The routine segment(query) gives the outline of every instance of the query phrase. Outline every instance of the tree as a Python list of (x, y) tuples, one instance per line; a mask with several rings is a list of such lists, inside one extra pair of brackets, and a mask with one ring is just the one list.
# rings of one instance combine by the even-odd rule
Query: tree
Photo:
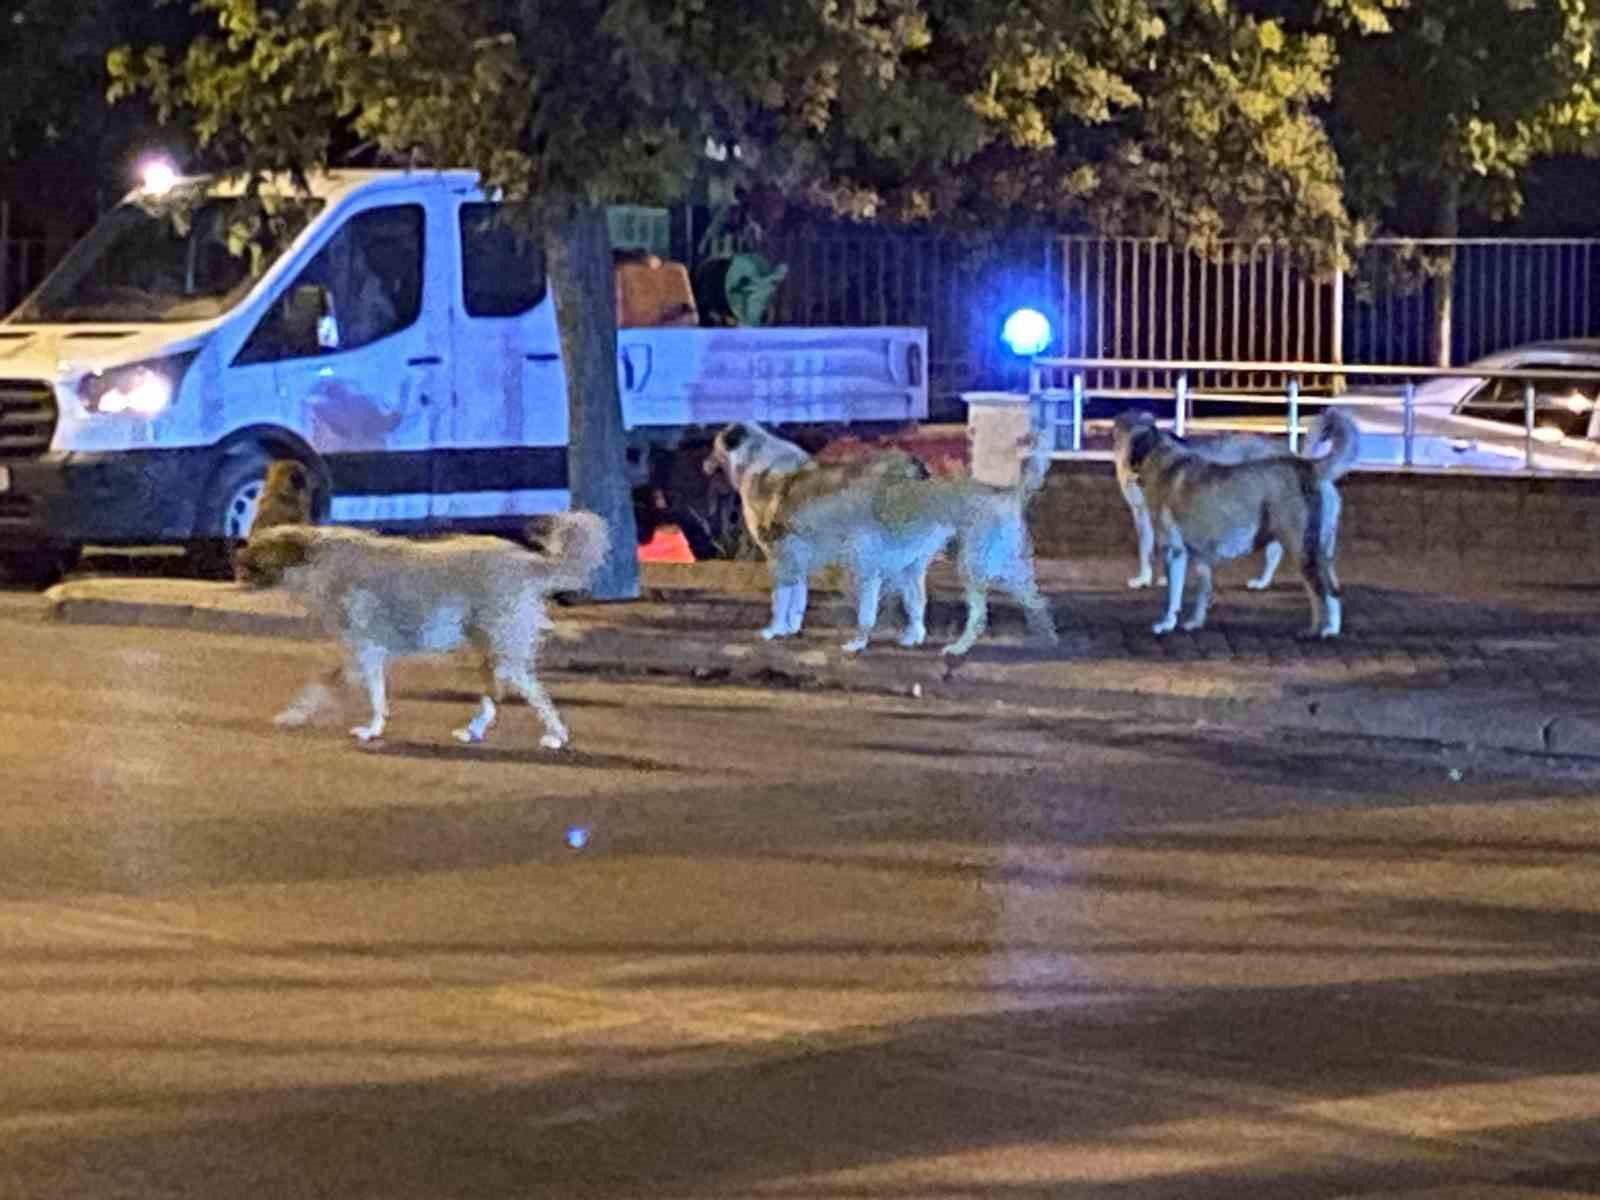
[[(1345, 226), (1337, 165), (1309, 108), (1326, 91), (1327, 40), (1240, 15), (1228, 0), (560, 0), (370, 0), (197, 0), (215, 27), (174, 59), (159, 49), (118, 52), (111, 63), (119, 94), (147, 92), (165, 115), (186, 119), (214, 162), (247, 171), (300, 171), (328, 162), (338, 131), (346, 128), (395, 158), (477, 167), (487, 183), (531, 204), (544, 240), (571, 382), (573, 501), (608, 518), (626, 552), (633, 519), (624, 480), (603, 204), (671, 201), (698, 183), (724, 193), (743, 178), (851, 216), (962, 217), (978, 223), (1010, 211), (1168, 234), (1205, 247), (1224, 233), (1288, 233), (1304, 245), (1337, 254)], [(597, 589), (610, 597), (637, 593), (632, 555), (620, 552)]]
[[(1331, 15), (1355, 17), (1342, 27), (1328, 125), (1348, 175), (1351, 206), (1420, 236), (1458, 237), (1463, 210), (1471, 208), (1497, 219), (1517, 214), (1522, 204), (1521, 184), (1529, 167), (1541, 157), (1566, 152), (1594, 153), (1600, 128), (1600, 78), (1595, 72), (1600, 30), (1600, 4), (1592, 0), (1450, 0), (1449, 5), (1421, 0), (1366, 0), (1353, 13), (1336, 11)], [(1433, 355), (1438, 365), (1450, 365), (1450, 265), (1447, 259), (1435, 265)]]

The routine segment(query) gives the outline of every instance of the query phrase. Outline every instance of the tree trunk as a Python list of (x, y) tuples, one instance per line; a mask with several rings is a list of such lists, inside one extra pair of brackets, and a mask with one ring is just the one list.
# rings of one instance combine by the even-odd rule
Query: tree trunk
[[(1433, 277), (1432, 327), (1430, 333), (1432, 363), (1440, 367), (1451, 367), (1455, 246), (1441, 250), (1439, 273)], [(1443, 178), (1435, 234), (1440, 238), (1456, 239), (1459, 235), (1461, 176), (1450, 170)]]
[(568, 456), (572, 508), (590, 510), (605, 518), (611, 533), (611, 554), (592, 584), (591, 593), (599, 600), (637, 599), (639, 593), (635, 520), (625, 461), (626, 446), (617, 376), (617, 352), (611, 248), (604, 209), (590, 206), (548, 229), (544, 240), (567, 380), (570, 433)]

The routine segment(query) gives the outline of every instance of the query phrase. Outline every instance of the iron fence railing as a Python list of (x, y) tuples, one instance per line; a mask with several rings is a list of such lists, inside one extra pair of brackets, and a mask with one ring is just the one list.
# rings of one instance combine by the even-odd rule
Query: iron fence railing
[[(1327, 380), (1328, 388), (1314, 398), (1317, 407), (1390, 408), (1400, 405), (1403, 467), (1415, 465), (1417, 380), (1438, 378), (1501, 379), (1522, 381), (1523, 464), (1520, 473), (1549, 474), (1536, 466), (1539, 433), (1536, 423), (1536, 380), (1550, 375), (1548, 368), (1501, 369), (1423, 366), (1412, 364), (1342, 364), (1240, 360), (1159, 360), (1061, 356), (1036, 358), (1030, 363), (1028, 397), (1039, 409), (1037, 421), (1050, 435), (1057, 457), (1082, 453), (1086, 403), (1093, 397), (1134, 401), (1159, 397), (1170, 399), (1173, 405), (1172, 427), (1179, 436), (1186, 434), (1195, 418), (1195, 403), (1210, 401), (1256, 406), (1279, 411), (1290, 450), (1297, 453), (1304, 433), (1303, 384), (1306, 379)], [(1208, 393), (1191, 389), (1191, 380), (1246, 371), (1275, 376), (1279, 394)], [(1401, 379), (1400, 393), (1396, 398), (1339, 396), (1345, 381), (1352, 379)], [(1090, 380), (1134, 371), (1162, 377), (1165, 387), (1095, 387)], [(1600, 371), (1562, 368), (1559, 376), (1564, 382), (1600, 384)]]

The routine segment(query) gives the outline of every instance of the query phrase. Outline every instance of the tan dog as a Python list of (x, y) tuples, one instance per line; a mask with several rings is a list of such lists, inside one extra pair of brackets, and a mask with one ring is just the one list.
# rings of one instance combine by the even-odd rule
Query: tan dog
[(966, 476), (930, 478), (915, 459), (892, 452), (837, 467), (815, 463), (803, 450), (752, 424), (730, 426), (717, 435), (707, 470), (723, 469), (744, 503), (747, 528), (766, 553), (773, 576), (772, 618), (762, 637), (790, 636), (799, 630), (806, 609), (808, 572), (836, 562), (846, 567), (857, 592), (857, 633), (843, 648), (850, 653), (865, 648), (875, 627), (884, 584), (895, 587), (908, 614), (900, 645), (915, 646), (925, 639), (926, 571), (933, 558), (955, 539), (958, 543), (956, 559), (967, 603), (967, 620), (962, 635), (944, 651), (949, 654), (966, 654), (986, 627), (988, 589), (1001, 585), (1024, 607), (1032, 632), (1054, 641), (1054, 624), (1036, 585), (1023, 508), (1044, 479), (1049, 454), (1032, 438), (1020, 480), (1014, 487), (990, 487)]
[(363, 742), (381, 736), (387, 720), (386, 663), (392, 655), (441, 654), (471, 643), (484, 657), (485, 689), (477, 715), (454, 735), (462, 742), (479, 742), (492, 725), (507, 685), (521, 695), (538, 714), (544, 726), (543, 747), (557, 749), (568, 743), (568, 732), (533, 672), (534, 653), (546, 627), (545, 602), (551, 592), (582, 589), (605, 559), (609, 533), (602, 518), (581, 510), (552, 517), (548, 554), (537, 554), (501, 538), (458, 536), (420, 543), (341, 527), (281, 526), (254, 537), (235, 557), (240, 573), (254, 586), (286, 585), (339, 641), (346, 661), (343, 669), (311, 683), (275, 720), (281, 728), (306, 724), (331, 698), (330, 682), (363, 683), (372, 708), (369, 722), (350, 731)]
[[(1130, 409), (1119, 413), (1113, 423), (1113, 461), (1118, 485), (1133, 519), (1138, 545), (1139, 573), (1128, 580), (1128, 587), (1135, 589), (1150, 586), (1155, 579), (1153, 560), (1155, 534), (1149, 507), (1138, 480), (1138, 474), (1129, 461), (1129, 446), (1138, 430), (1156, 427), (1154, 415), (1142, 410)], [(1196, 457), (1215, 463), (1236, 463), (1273, 457), (1289, 453), (1286, 439), (1247, 434), (1219, 434), (1212, 436), (1180, 439)], [(1281, 561), (1284, 548), (1275, 540), (1270, 540), (1263, 546), (1265, 561), (1261, 574), (1247, 582), (1247, 588), (1257, 591), (1269, 587)]]
[(274, 460), (269, 466), (247, 540), (270, 528), (283, 525), (310, 525), (313, 519), (313, 495), (308, 471), (304, 464), (294, 459)]
[(1193, 630), (1204, 626), (1212, 591), (1213, 564), (1243, 555), (1273, 539), (1288, 547), (1299, 562), (1311, 602), (1310, 637), (1337, 637), (1343, 624), (1338, 582), (1332, 567), (1341, 501), (1334, 482), (1349, 470), (1359, 453), (1357, 430), (1350, 418), (1334, 407), (1322, 412), (1313, 430), (1312, 445), (1328, 442), (1330, 452), (1312, 460), (1287, 454), (1233, 464), (1211, 462), (1193, 453), (1185, 441), (1152, 426), (1137, 430), (1130, 439), (1129, 458), (1155, 518), (1168, 572), (1168, 607), (1152, 630), (1161, 635), (1177, 626), (1187, 569), (1192, 560), (1198, 581), (1193, 609), (1183, 628)]

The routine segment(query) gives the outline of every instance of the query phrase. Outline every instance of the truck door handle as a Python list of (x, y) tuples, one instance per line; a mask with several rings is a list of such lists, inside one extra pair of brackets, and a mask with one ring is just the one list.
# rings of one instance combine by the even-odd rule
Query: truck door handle
[(560, 358), (559, 353), (549, 352), (537, 352), (533, 353), (526, 353), (524, 356), (526, 361), (533, 362), (548, 363), (559, 362)]
[(405, 362), (409, 366), (440, 365), (443, 361), (441, 356), (437, 355), (427, 355), (409, 358)]

